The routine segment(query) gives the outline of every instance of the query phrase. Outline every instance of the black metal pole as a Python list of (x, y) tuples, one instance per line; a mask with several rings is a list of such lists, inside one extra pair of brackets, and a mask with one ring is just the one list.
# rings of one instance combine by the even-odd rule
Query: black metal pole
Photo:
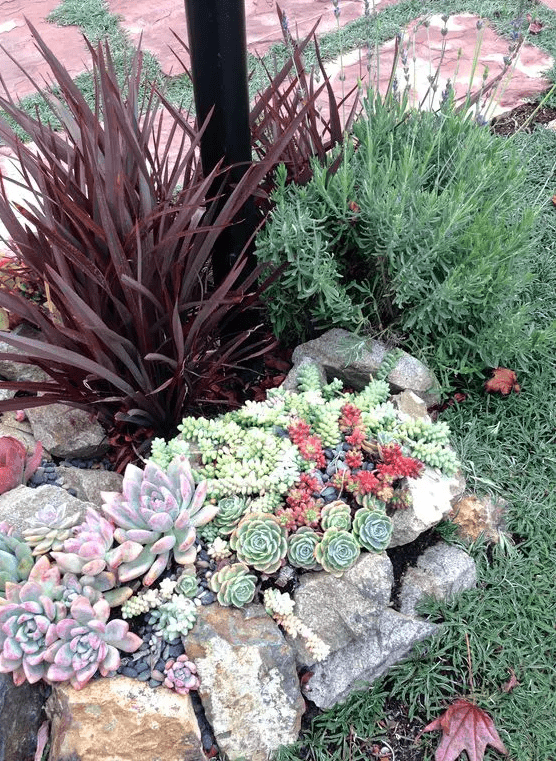
[[(244, 167), (236, 167), (230, 172), (229, 182), (234, 183), (240, 179), (251, 159), (251, 144), (249, 122), (249, 103), (244, 0), (184, 0), (187, 22), (197, 123), (202, 124), (213, 107), (213, 114), (201, 140), (201, 159), (204, 174), (208, 174), (220, 160), (224, 158), (224, 166), (245, 162)], [(253, 232), (257, 220), (253, 199), (242, 211), (243, 223), (234, 225), (219, 236), (212, 259), (215, 282), (221, 281)], [(213, 189), (215, 193), (220, 184), (219, 180)]]

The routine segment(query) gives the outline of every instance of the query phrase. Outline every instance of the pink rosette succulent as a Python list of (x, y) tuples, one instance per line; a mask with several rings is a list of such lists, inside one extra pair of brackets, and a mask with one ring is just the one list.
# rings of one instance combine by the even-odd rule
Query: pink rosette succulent
[(125, 621), (117, 619), (109, 621), (110, 605), (102, 598), (93, 605), (85, 596), (79, 596), (72, 602), (68, 617), (55, 625), (56, 640), (45, 650), (44, 659), (48, 666), (45, 679), (52, 682), (70, 682), (75, 689), (81, 689), (99, 670), (102, 676), (113, 676), (120, 665), (120, 655), (118, 651), (134, 652), (142, 645), (142, 639), (129, 631), (129, 626)]
[(197, 690), (200, 685), (195, 664), (189, 660), (187, 654), (184, 653), (176, 658), (166, 662), (164, 670), (164, 684), (168, 689), (173, 689), (179, 694), (187, 694), (192, 690)]

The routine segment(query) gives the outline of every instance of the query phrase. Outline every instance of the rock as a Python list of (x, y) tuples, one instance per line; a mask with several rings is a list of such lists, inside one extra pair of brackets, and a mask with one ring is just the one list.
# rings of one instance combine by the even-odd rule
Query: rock
[(29, 408), (27, 414), (35, 440), (41, 441), (43, 445), (53, 456), (65, 458), (95, 457), (100, 456), (108, 450), (109, 446), (105, 432), (98, 422), (87, 412), (60, 404), (51, 404), (43, 407)]
[(449, 514), (452, 508), (451, 500), (460, 493), (461, 481), (454, 477), (449, 477), (442, 474), (438, 470), (426, 467), (422, 476), (418, 479), (407, 479), (407, 487), (411, 494), (413, 503), (409, 508), (396, 510), (392, 513), (393, 529), (392, 537), (389, 547), (395, 547), (412, 542), (422, 533), (432, 527)]
[(160, 688), (155, 690), (143, 683), (126, 677), (117, 676), (112, 678), (93, 680), (80, 690), (56, 685), (46, 705), (47, 714), (52, 720), (50, 761), (67, 761), (71, 758), (81, 761), (153, 761), (158, 758), (167, 761), (205, 761), (201, 743), (201, 735), (189, 695), (180, 695), (171, 690)]
[(20, 686), (15, 687), (11, 674), (0, 674), (0, 761), (28, 761), (35, 756), (37, 733), (42, 722), (41, 713), (49, 688), (41, 683), (32, 685), (27, 682)]
[[(307, 626), (330, 646), (332, 653), (346, 647), (351, 642), (365, 635), (376, 623), (383, 609), (389, 605), (393, 580), (392, 565), (386, 553), (364, 553), (357, 561), (353, 567), (337, 578), (324, 571), (307, 573), (302, 576), (299, 585), (294, 594), (296, 604), (294, 612)], [(301, 639), (288, 639), (297, 652), (299, 665), (311, 666), (314, 660), (305, 648)]]
[(399, 613), (387, 608), (378, 615), (373, 626), (369, 628), (365, 636), (361, 637), (344, 648), (333, 653), (324, 661), (314, 664), (311, 668), (312, 675), (303, 686), (303, 693), (320, 708), (327, 709), (347, 698), (350, 692), (366, 683), (370, 684), (385, 672), (393, 665), (407, 656), (415, 644), (438, 630), (437, 625)]
[[(0, 419), (0, 436), (12, 436), (22, 443), (25, 447), (28, 454), (31, 455), (34, 451), (37, 442), (33, 436), (30, 425), (27, 420), (20, 422), (16, 420), (14, 412), (4, 412)], [(43, 457), (49, 457), (48, 453), (43, 447)]]
[(201, 683), (199, 695), (221, 751), (232, 761), (243, 758), (252, 761), (265, 761), (280, 745), (292, 743), (297, 739), (305, 706), (299, 687), (293, 652), (277, 626), (260, 605), (253, 605), (241, 610), (216, 606), (200, 608), (196, 625), (187, 636), (187, 653), (196, 665)]
[[(36, 382), (51, 381), (51, 378), (40, 368), (35, 365), (20, 362), (10, 359), (4, 359), (0, 358), (0, 376), (7, 380), (14, 381), (32, 381)], [(38, 339), (39, 333), (30, 326), (22, 322), (10, 332), (16, 337), (20, 337)], [(6, 353), (21, 355), (24, 359), (27, 355), (24, 349), (17, 348), (4, 341), (0, 342), (0, 354)]]
[[(343, 329), (333, 329), (325, 333), (318, 338), (300, 345), (293, 351), (292, 358), (294, 365), (284, 382), (286, 388), (296, 388), (292, 386), (296, 381), (297, 367), (304, 358), (309, 358), (322, 366), (328, 378), (339, 377), (348, 385), (360, 389), (368, 383), (371, 375), (377, 372), (388, 350), (386, 346), (380, 342), (369, 338), (363, 339)], [(404, 352), (387, 378), (394, 393), (408, 389), (424, 400), (428, 406), (439, 402), (438, 383), (432, 372), (420, 361)]]
[(83, 517), (88, 507), (96, 509), (96, 505), (78, 499), (67, 493), (65, 489), (49, 485), (42, 485), (35, 489), (27, 486), (20, 486), (0, 495), (0, 521), (5, 520), (19, 531), (29, 527), (25, 519), (34, 517), (39, 510), (46, 505), (51, 505), (55, 507), (66, 506), (66, 516), (79, 511)]
[(409, 615), (416, 615), (415, 606), (426, 594), (439, 599), (448, 599), (465, 590), (473, 588), (476, 584), (477, 576), (475, 563), (471, 557), (462, 549), (442, 541), (426, 549), (417, 561), (416, 567), (407, 570), (403, 579), (400, 594), (400, 612)]
[(482, 533), (489, 542), (498, 543), (507, 531), (506, 518), (508, 503), (502, 499), (492, 500), (488, 497), (481, 499), (473, 495), (467, 495), (455, 502), (450, 517), (452, 521), (458, 525), (458, 536), (467, 541), (474, 542)]
[(422, 418), (430, 420), (427, 410), (427, 406), (423, 399), (413, 392), (414, 391), (406, 390), (394, 396), (391, 401), (396, 409), (412, 418)]
[(76, 492), (76, 497), (81, 500), (93, 503), (98, 506), (103, 505), (103, 500), (100, 495), (101, 491), (115, 491), (120, 492), (123, 479), (122, 475), (112, 471), (97, 469), (86, 469), (63, 466), (59, 466), (56, 470), (57, 477), (65, 488), (73, 488)]

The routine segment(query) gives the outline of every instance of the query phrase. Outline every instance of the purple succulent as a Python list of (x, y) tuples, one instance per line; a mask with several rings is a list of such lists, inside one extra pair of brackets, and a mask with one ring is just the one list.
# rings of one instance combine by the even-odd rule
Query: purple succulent
[(192, 690), (197, 690), (200, 685), (195, 664), (188, 659), (188, 655), (184, 653), (175, 659), (170, 660), (165, 664), (164, 673), (165, 678), (164, 684), (167, 688), (173, 689), (180, 694), (187, 694)]
[(207, 489), (207, 482), (200, 483), (196, 488), (187, 456), (177, 456), (171, 462), (166, 472), (150, 459), (143, 470), (131, 464), (126, 467), (123, 483), (123, 493), (109, 492), (100, 493), (105, 502), (102, 507), (103, 511), (118, 527), (114, 533), (115, 540), (122, 543), (131, 542), (143, 545), (142, 551), (137, 557), (122, 563), (118, 571), (120, 580), (124, 582), (143, 576), (143, 585), (150, 586), (165, 569), (172, 553), (176, 562), (185, 565), (193, 563), (196, 552), (195, 548), (196, 528), (210, 521), (218, 510), (218, 506), (211, 504), (204, 505)]
[(52, 682), (70, 682), (75, 689), (81, 689), (98, 670), (102, 676), (113, 676), (120, 665), (119, 649), (125, 652), (134, 652), (142, 645), (142, 638), (130, 632), (128, 624), (122, 620), (116, 619), (109, 621), (110, 605), (102, 598), (93, 605), (85, 596), (79, 596), (72, 602), (68, 617), (57, 623), (55, 628), (56, 640), (45, 650), (44, 659), (48, 664), (46, 679)]

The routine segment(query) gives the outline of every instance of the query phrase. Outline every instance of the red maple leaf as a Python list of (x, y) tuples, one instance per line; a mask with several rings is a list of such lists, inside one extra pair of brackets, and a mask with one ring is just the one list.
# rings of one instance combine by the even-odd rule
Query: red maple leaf
[(457, 699), (447, 710), (447, 711), (424, 728), (421, 732), (426, 732), (434, 730), (442, 730), (443, 734), (435, 755), (435, 761), (455, 761), (465, 749), (470, 761), (483, 761), (486, 746), (490, 745), (503, 754), (508, 753), (495, 728), (491, 717), (475, 705), (463, 699)]
[(517, 393), (519, 393), (521, 389), (517, 381), (516, 373), (508, 368), (498, 367), (492, 371), (493, 377), (485, 383), (485, 390), (490, 393), (495, 393), (497, 392), (506, 395), (510, 394), (512, 390)]

